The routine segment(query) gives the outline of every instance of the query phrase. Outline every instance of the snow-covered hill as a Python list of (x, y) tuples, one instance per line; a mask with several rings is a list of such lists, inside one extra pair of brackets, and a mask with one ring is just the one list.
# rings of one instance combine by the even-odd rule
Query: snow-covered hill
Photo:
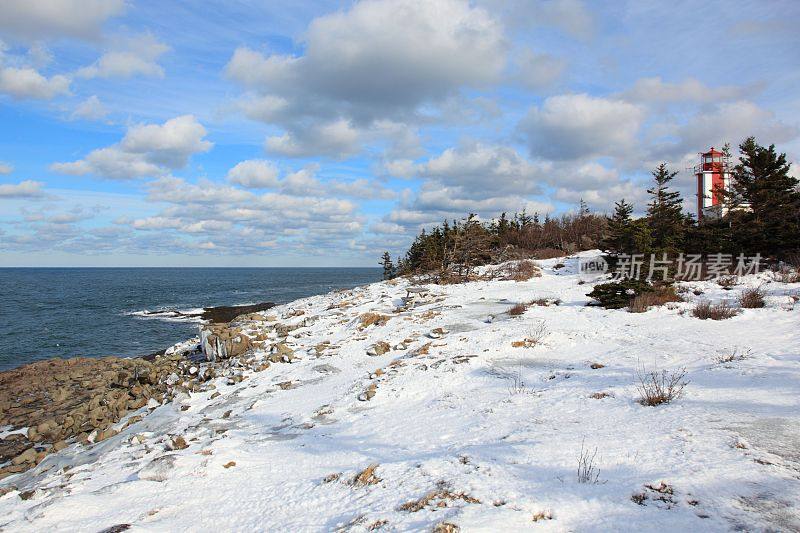
[[(800, 286), (773, 282), (769, 273), (741, 279), (743, 284), (727, 291), (713, 282), (692, 283), (686, 301), (638, 314), (586, 306), (590, 284), (580, 284), (575, 258), (541, 262), (542, 276), (526, 281), (489, 281), (429, 288), (412, 306), (398, 311), (409, 284), (404, 279), (301, 300), (264, 312), (264, 328), (280, 324), (306, 324), (290, 333), (287, 344), (300, 358), (290, 363), (276, 363), (261, 372), (247, 371), (242, 381), (217, 378), (216, 390), (177, 397), (110, 439), (89, 447), (75, 445), (48, 457), (32, 471), (1, 481), (0, 487), (18, 486), (0, 498), (0, 529), (11, 531), (96, 531), (116, 526), (134, 531), (428, 531), (447, 523), (467, 531), (554, 530), (586, 531), (799, 530), (800, 521), (800, 304), (795, 302)], [(766, 309), (747, 309), (728, 321), (699, 320), (687, 312), (699, 299), (733, 300), (744, 285), (763, 285), (768, 295)], [(681, 371), (689, 382), (682, 397), (654, 408), (638, 404), (637, 374), (654, 370)], [(520, 317), (506, 314), (513, 304), (542, 298), (560, 301), (560, 305), (531, 305)], [(386, 316), (369, 326), (366, 312)], [(579, 481), (580, 458), (591, 470)]]

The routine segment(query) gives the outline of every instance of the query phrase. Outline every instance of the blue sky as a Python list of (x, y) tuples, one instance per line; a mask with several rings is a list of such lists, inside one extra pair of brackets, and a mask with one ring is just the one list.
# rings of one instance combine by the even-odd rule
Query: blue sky
[(754, 135), (800, 161), (800, 42), (797, 36), (800, 2), (759, 2), (448, 0), (291, 1), (5, 0), (0, 5), (0, 266), (372, 266), (384, 248), (398, 255), (421, 227), (474, 212), (485, 218), (519, 210), (558, 213), (574, 210), (582, 197), (594, 211), (605, 212), (622, 196), (643, 209), (649, 170), (663, 160), (681, 172), (676, 182), (693, 206), (692, 176), (686, 171), (701, 150)]

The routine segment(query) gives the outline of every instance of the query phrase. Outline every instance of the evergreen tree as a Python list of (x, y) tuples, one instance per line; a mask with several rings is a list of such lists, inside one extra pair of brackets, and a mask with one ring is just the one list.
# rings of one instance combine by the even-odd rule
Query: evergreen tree
[(668, 170), (666, 163), (661, 163), (652, 173), (656, 184), (646, 192), (651, 195), (651, 200), (648, 205), (647, 216), (647, 221), (650, 231), (652, 242), (652, 251), (656, 253), (665, 253), (672, 254), (680, 252), (685, 240), (687, 225), (687, 220), (682, 211), (682, 199), (679, 192), (670, 190), (669, 183), (679, 172)]
[(379, 264), (383, 266), (383, 280), (387, 280), (392, 279), (396, 276), (396, 272), (394, 264), (388, 251), (385, 251), (383, 255), (380, 263)]
[(740, 161), (733, 171), (731, 190), (725, 193), (727, 205), (731, 210), (728, 215), (734, 239), (744, 253), (757, 253), (781, 257), (800, 248), (800, 192), (798, 188), (798, 180), (789, 174), (790, 166), (784, 153), (778, 155), (773, 144), (766, 148), (758, 144), (751, 136), (740, 145)]
[(623, 199), (615, 203), (615, 210), (613, 216), (608, 219), (606, 233), (602, 242), (603, 247), (613, 252), (620, 253), (633, 253), (636, 249), (635, 245), (636, 229), (631, 217), (633, 210), (633, 205)]
[(583, 198), (580, 199), (579, 208), (579, 217), (585, 217), (589, 215), (590, 213), (590, 209), (588, 205), (584, 200)]

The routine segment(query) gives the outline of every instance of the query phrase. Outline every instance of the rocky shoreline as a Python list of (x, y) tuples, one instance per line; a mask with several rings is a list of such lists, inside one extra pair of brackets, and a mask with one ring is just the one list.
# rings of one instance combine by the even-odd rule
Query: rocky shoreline
[(236, 343), (241, 328), (235, 326), (237, 317), (273, 308), (274, 303), (267, 302), (251, 305), (206, 308), (200, 317), (208, 324), (201, 326), (201, 335), (213, 340), (216, 346), (229, 346), (226, 354), (204, 352), (196, 338), (144, 357), (134, 358), (109, 357), (95, 358), (80, 357), (39, 361), (0, 373), (0, 466), (0, 479), (25, 471), (39, 464), (48, 454), (59, 451), (73, 443), (88, 444), (100, 442), (113, 436), (126, 427), (141, 420), (148, 411), (172, 400), (176, 394), (203, 391), (215, 386), (208, 381), (241, 363), (222, 362), (241, 355), (254, 346), (246, 336)]

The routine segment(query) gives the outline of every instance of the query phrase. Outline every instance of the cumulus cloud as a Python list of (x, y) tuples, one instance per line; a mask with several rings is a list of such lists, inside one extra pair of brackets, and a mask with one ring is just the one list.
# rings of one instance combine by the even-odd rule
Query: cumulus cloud
[(192, 155), (210, 150), (213, 145), (210, 141), (205, 140), (206, 130), (192, 115), (184, 115), (168, 120), (162, 124), (143, 124), (130, 127), (120, 143), (104, 148), (93, 150), (83, 159), (73, 162), (55, 163), (50, 167), (54, 171), (66, 174), (79, 175), (91, 174), (110, 179), (129, 179), (148, 176), (162, 175), (171, 170), (185, 167)]
[(31, 99), (42, 100), (49, 100), (59, 95), (70, 93), (70, 79), (62, 75), (55, 75), (49, 78), (41, 74), (36, 70), (30, 67), (22, 67), (0, 66), (0, 93), (5, 93), (17, 100)]
[(37, 181), (29, 180), (25, 180), (16, 184), (0, 184), (0, 198), (42, 198), (45, 194), (43, 190), (44, 183)]
[(21, 40), (28, 41), (39, 39), (62, 37), (93, 38), (98, 37), (102, 24), (109, 18), (122, 13), (125, 7), (125, 0), (4, 0), (0, 5), (0, 32)]
[(470, 6), (465, 0), (370, 0), (355, 4), (351, 9), (314, 19), (305, 34), (305, 52), (302, 56), (266, 55), (245, 47), (237, 49), (226, 68), (227, 75), (254, 93), (240, 104), (249, 117), (283, 126), (288, 133), (267, 139), (267, 150), (286, 155), (349, 154), (363, 139), (358, 131), (382, 119), (405, 121), (423, 104), (439, 102), (463, 88), (484, 86), (498, 80), (504, 68), (506, 46), (501, 25), (484, 10)]
[(227, 174), (228, 181), (249, 188), (259, 189), (260, 188), (273, 188), (278, 186), (278, 169), (271, 162), (264, 160), (247, 160), (239, 163), (232, 168)]
[(13, 172), (14, 168), (11, 164), (4, 162), (0, 161), (0, 175), (4, 175), (9, 174)]
[(77, 106), (71, 115), (71, 119), (95, 120), (99, 120), (105, 118), (109, 112), (108, 108), (104, 105), (96, 95), (92, 95)]
[(636, 139), (646, 115), (642, 108), (632, 103), (616, 99), (596, 97), (585, 94), (555, 95), (546, 99), (541, 107), (532, 107), (520, 124), (520, 130), (526, 138), (530, 151), (533, 156), (556, 160), (565, 160), (620, 155), (631, 149), (636, 144)]
[(336, 121), (312, 126), (293, 133), (286, 133), (282, 135), (269, 137), (265, 142), (265, 148), (268, 152), (289, 157), (304, 157), (318, 155), (327, 155), (332, 157), (343, 158), (353, 154), (358, 150), (359, 132), (348, 121), (341, 119)]
[(94, 63), (77, 71), (77, 76), (85, 78), (128, 78), (139, 75), (160, 78), (164, 76), (163, 68), (157, 62), (158, 58), (170, 49), (151, 35), (147, 34), (141, 36), (125, 39), (116, 44), (115, 48), (105, 53)]
[(478, 143), (470, 143), (457, 148), (449, 148), (420, 167), (420, 175), (445, 185), (459, 187), (462, 191), (461, 196), (480, 197), (495, 196), (511, 192), (515, 194), (531, 194), (539, 191), (540, 180), (544, 178), (546, 169), (527, 160), (515, 150), (508, 147)]

